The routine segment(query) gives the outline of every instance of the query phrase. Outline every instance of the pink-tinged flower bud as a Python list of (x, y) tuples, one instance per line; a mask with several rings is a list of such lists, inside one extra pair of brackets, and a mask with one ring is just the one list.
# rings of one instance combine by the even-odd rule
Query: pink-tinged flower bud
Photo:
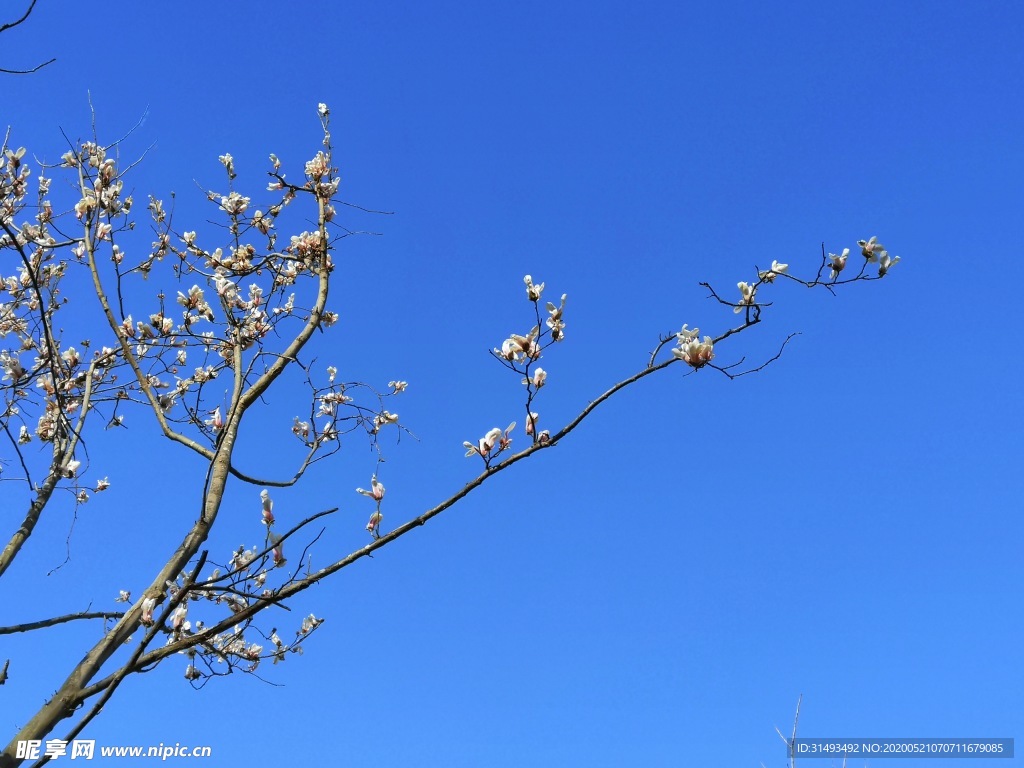
[(220, 431), (224, 425), (224, 420), (222, 416), (220, 407), (218, 406), (211, 414), (211, 418), (204, 421), (206, 425), (210, 426), (215, 433)]
[(372, 534), (375, 538), (379, 538), (379, 527), (383, 517), (382, 513), (378, 510), (372, 513), (366, 526), (366, 530)]
[(283, 552), (283, 541), (282, 537), (272, 533), (270, 536), (270, 540), (273, 548), (272, 551), (273, 560), (276, 567), (281, 567), (285, 565), (286, 561)]
[(273, 514), (273, 502), (269, 495), (269, 493), (265, 488), (260, 494), (262, 505), (262, 520), (265, 525), (270, 526), (275, 522), (275, 518)]
[(385, 488), (377, 479), (374, 474), (371, 481), (371, 489), (367, 490), (360, 488), (356, 489), (357, 493), (368, 496), (379, 502), (383, 499), (385, 492)]
[(156, 605), (156, 598), (152, 597), (148, 597), (142, 601), (142, 613), (140, 619), (141, 623), (145, 626), (150, 626), (154, 623), (153, 612)]
[(180, 630), (184, 624), (187, 613), (187, 604), (182, 601), (171, 614), (171, 625), (174, 630)]
[(536, 412), (530, 412), (526, 422), (525, 431), (527, 435), (534, 435), (537, 421), (539, 420), (539, 414)]

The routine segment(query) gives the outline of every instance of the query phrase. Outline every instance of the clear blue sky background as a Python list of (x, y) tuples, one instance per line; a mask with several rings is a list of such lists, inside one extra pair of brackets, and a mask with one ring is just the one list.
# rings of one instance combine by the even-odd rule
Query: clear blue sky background
[[(815, 269), (822, 241), (833, 251), (875, 234), (904, 260), (886, 280), (829, 295), (777, 284), (767, 322), (718, 351), (720, 362), (768, 357), (790, 331), (802, 332), (776, 366), (733, 383), (709, 369), (683, 379), (677, 366), (617, 397), (561, 445), (507, 472), (432, 523), (304, 596), (279, 621), (284, 634), (309, 610), (328, 619), (301, 657), (262, 671), (269, 684), (240, 674), (191, 691), (181, 659), (128, 682), (87, 734), (102, 744), (212, 744), (214, 765), (318, 763), (359, 766), (783, 766), (776, 725), (787, 730), (803, 693), (802, 736), (1023, 736), (1021, 440), (1019, 293), (1024, 191), (1024, 10), (1014, 2), (550, 3), (64, 3), (42, 0), (32, 20), (3, 38), (2, 67), (28, 66), (55, 54), (59, 61), (32, 77), (0, 79), (0, 118), (34, 154), (54, 161), (64, 150), (60, 133), (88, 136), (90, 91), (102, 135), (113, 139), (146, 115), (130, 146), (151, 149), (133, 177), (136, 199), (177, 193), (176, 222), (212, 234), (200, 188), (222, 187), (218, 154), (233, 153), (242, 181), (259, 191), (268, 151), (294, 169), (318, 150), (317, 101), (330, 104), (346, 200), (396, 212), (391, 217), (346, 214), (345, 224), (384, 233), (342, 244), (334, 303), (343, 320), (319, 350), (350, 379), (411, 382), (396, 410), (420, 439), (388, 448), (385, 529), (443, 500), (479, 469), (460, 445), (520, 416), (520, 384), (486, 354), (511, 331), (529, 326), (521, 279), (528, 272), (568, 299), (568, 340), (543, 362), (550, 379), (537, 405), (548, 428), (562, 424), (607, 386), (641, 368), (658, 335), (688, 323), (717, 334), (735, 320), (696, 284), (707, 279), (726, 292), (776, 258), (803, 274)], [(71, 508), (59, 511), (0, 585), (3, 624), (86, 608), (113, 608), (118, 588), (140, 591), (194, 514), (200, 466), (152, 436), (138, 416), (117, 464), (92, 462), (115, 486), (81, 510), (62, 569)], [(275, 492), (279, 519), (341, 506), (313, 556), (318, 566), (363, 544), (370, 503), (353, 492), (373, 471), (373, 456), (353, 439), (337, 461), (319, 466), (299, 489)], [(8, 736), (59, 683), (100, 627), (2, 639), (0, 657), (12, 656), (11, 680), (0, 692), (0, 718)], [(213, 554), (260, 541), (256, 491), (234, 485)], [(245, 454), (254, 469), (285, 471), (294, 405), (282, 396), (268, 404), (279, 431), (255, 436)]]

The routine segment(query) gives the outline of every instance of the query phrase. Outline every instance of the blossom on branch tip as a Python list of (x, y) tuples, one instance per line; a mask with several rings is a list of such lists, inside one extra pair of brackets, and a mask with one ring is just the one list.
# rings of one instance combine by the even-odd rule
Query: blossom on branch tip
[(779, 263), (777, 260), (773, 260), (772, 267), (768, 270), (759, 272), (758, 275), (760, 280), (768, 283), (773, 282), (778, 275), (785, 273), (788, 268), (788, 264)]
[(524, 278), (528, 300), (532, 302), (536, 302), (540, 300), (545, 285), (544, 283), (536, 284), (533, 283), (531, 275), (526, 275)]
[(188, 611), (186, 602), (181, 602), (172, 613), (170, 618), (172, 628), (176, 630), (182, 629)]
[(98, 480), (95, 488), (95, 492), (98, 493), (106, 490), (110, 487), (110, 483), (107, 477), (105, 477), (99, 480)]
[(284, 566), (287, 563), (283, 553), (283, 537), (272, 533), (270, 535), (270, 541), (273, 547), (272, 552), (273, 559), (275, 566), (280, 567)]
[(553, 341), (560, 341), (564, 339), (564, 332), (565, 324), (562, 318), (567, 297), (567, 294), (562, 294), (560, 305), (556, 307), (553, 303), (548, 302), (546, 306), (549, 316), (545, 323), (551, 331)]
[(293, 425), (291, 430), (296, 436), (305, 441), (307, 441), (310, 433), (310, 426), (308, 422), (300, 422), (297, 416), (293, 418)]
[(539, 334), (539, 328), (535, 326), (527, 336), (513, 334), (503, 342), (501, 350), (494, 350), (495, 354), (510, 362), (528, 359), (534, 360), (540, 357), (540, 348), (536, 340)]
[(329, 116), (330, 112), (329, 107), (324, 103), (322, 102), (318, 104), (318, 115), (322, 118)]
[(484, 437), (480, 439), (476, 445), (467, 441), (463, 444), (467, 450), (466, 457), (478, 455), (484, 458), (488, 457), (497, 445), (499, 451), (503, 450), (511, 445), (510, 433), (515, 427), (515, 422), (513, 422), (503, 431), (496, 427), (488, 431)]
[(866, 258), (868, 262), (877, 262), (879, 258), (879, 254), (885, 250), (883, 245), (877, 242), (877, 237), (873, 236), (868, 240), (858, 240), (857, 245), (861, 247), (862, 255)]
[(397, 424), (399, 420), (399, 416), (384, 409), (381, 413), (374, 417), (374, 431), (378, 430), (383, 426), (389, 424)]
[(829, 253), (829, 265), (831, 269), (830, 279), (835, 279), (841, 271), (845, 268), (850, 251), (850, 248), (845, 248), (841, 254)]
[(241, 215), (247, 208), (250, 202), (250, 198), (243, 196), (236, 192), (231, 192), (229, 195), (220, 197), (220, 207), (227, 213), (232, 216)]
[(319, 619), (312, 613), (303, 619), (300, 629), (297, 632), (298, 635), (305, 635), (323, 623), (324, 619)]
[(755, 302), (755, 298), (756, 288), (747, 284), (746, 282), (738, 282), (737, 286), (741, 293), (741, 298), (733, 312), (737, 314), (743, 311), (744, 307), (754, 306)]
[(209, 413), (211, 414), (211, 418), (207, 419), (204, 423), (208, 426), (216, 433), (222, 429), (224, 425), (224, 420), (221, 411), (220, 406), (217, 406), (215, 410)]
[(238, 289), (237, 285), (228, 279), (223, 272), (222, 268), (218, 268), (218, 273), (215, 278), (215, 287), (217, 294), (223, 298), (227, 303), (232, 304), (236, 300), (238, 293)]
[(153, 612), (156, 605), (156, 598), (152, 597), (148, 597), (142, 601), (142, 613), (140, 619), (141, 623), (145, 626), (150, 626), (154, 623)]
[(405, 391), (408, 385), (408, 383), (404, 381), (389, 381), (388, 384), (389, 388), (391, 388), (394, 394), (400, 393)]
[(879, 267), (878, 276), (882, 277), (887, 273), (889, 269), (900, 261), (900, 256), (890, 257), (887, 251), (882, 251), (882, 252), (879, 258)]
[(323, 151), (319, 151), (316, 156), (305, 164), (305, 174), (311, 178), (318, 181), (322, 178), (330, 173), (330, 166), (327, 155)]
[(119, 595), (114, 602), (120, 602), (125, 603), (130, 602), (131, 598), (131, 594), (129, 590), (119, 590)]
[(534, 371), (532, 377), (523, 379), (523, 385), (532, 385), (535, 389), (539, 389), (545, 384), (548, 373), (538, 366)]
[(273, 514), (273, 501), (270, 497), (268, 490), (264, 489), (260, 493), (262, 509), (262, 521), (265, 525), (270, 526), (275, 522), (275, 518)]
[(377, 480), (376, 475), (373, 475), (371, 482), (371, 490), (366, 490), (362, 488), (357, 488), (356, 492), (374, 499), (379, 502), (383, 499), (385, 492), (385, 487)]
[(366, 526), (366, 530), (372, 534), (373, 534), (374, 538), (379, 538), (379, 526), (383, 518), (382, 514), (378, 509), (372, 513)]
[(705, 336), (702, 342), (697, 335), (699, 329), (689, 331), (685, 326), (677, 336), (680, 345), (672, 350), (674, 356), (681, 359), (695, 369), (701, 368), (714, 358), (713, 349), (713, 342), (710, 336)]
[(535, 432), (537, 422), (539, 419), (539, 414), (536, 412), (530, 412), (526, 421), (525, 431), (527, 435), (533, 435)]
[(74, 478), (81, 464), (80, 461), (72, 459), (67, 463), (63, 469), (63, 475), (67, 478)]

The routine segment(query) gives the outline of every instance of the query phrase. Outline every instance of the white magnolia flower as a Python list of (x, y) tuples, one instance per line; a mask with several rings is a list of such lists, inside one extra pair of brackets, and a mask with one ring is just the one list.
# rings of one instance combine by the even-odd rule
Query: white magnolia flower
[(393, 393), (397, 393), (404, 392), (409, 384), (405, 381), (389, 381), (388, 385), (393, 391)]
[(681, 330), (676, 335), (680, 345), (699, 336), (699, 328), (691, 329), (688, 328), (688, 324), (684, 324)]
[(187, 615), (188, 610), (186, 602), (181, 602), (172, 613), (170, 619), (172, 628), (176, 630), (182, 629)]
[(841, 271), (845, 268), (850, 251), (850, 248), (845, 248), (841, 254), (829, 253), (829, 265), (831, 269), (830, 279), (835, 279)]
[(399, 420), (399, 416), (386, 410), (384, 410), (374, 418), (374, 429), (378, 430), (383, 426), (389, 424), (397, 424)]
[(503, 342), (501, 350), (493, 350), (496, 354), (509, 361), (521, 361), (528, 358), (534, 360), (540, 357), (541, 351), (536, 340), (539, 334), (539, 327), (535, 326), (527, 336), (513, 334)]
[(542, 292), (545, 286), (545, 283), (535, 284), (533, 283), (531, 274), (524, 277), (524, 282), (526, 286), (526, 291), (529, 301), (536, 302), (540, 300)]
[(511, 443), (510, 433), (516, 425), (513, 421), (504, 431), (496, 427), (488, 431), (484, 437), (480, 439), (476, 445), (467, 441), (463, 443), (467, 450), (466, 456), (478, 455), (486, 458), (494, 449), (496, 445), (499, 452), (508, 447)]
[(310, 424), (304, 421), (300, 422), (298, 417), (293, 417), (293, 425), (291, 430), (296, 436), (305, 441), (308, 440), (310, 432)]
[(327, 117), (330, 113), (328, 106), (322, 102), (318, 104), (318, 113), (322, 119), (323, 118)]
[(890, 257), (887, 251), (882, 251), (882, 252), (879, 258), (879, 269), (878, 273), (879, 277), (883, 277), (887, 273), (889, 269), (900, 261), (900, 256)]
[(862, 255), (866, 258), (868, 262), (877, 262), (881, 253), (885, 250), (883, 245), (877, 242), (877, 237), (873, 236), (868, 240), (858, 240), (857, 245), (861, 247)]
[(240, 215), (246, 210), (251, 201), (249, 197), (243, 196), (236, 192), (231, 192), (229, 195), (221, 197), (221, 202), (220, 207), (230, 215)]
[(784, 274), (788, 268), (788, 264), (779, 263), (777, 260), (773, 260), (770, 270), (759, 272), (759, 279), (766, 283), (774, 282), (775, 278), (780, 274)]
[(236, 284), (230, 280), (222, 273), (219, 271), (215, 278), (215, 288), (217, 293), (229, 304), (233, 304), (238, 296), (238, 288)]
[(744, 307), (754, 306), (755, 302), (755, 295), (756, 289), (745, 282), (738, 282), (737, 286), (741, 293), (741, 298), (737, 306), (734, 307), (734, 313), (739, 313), (743, 311)]
[(142, 613), (140, 619), (141, 623), (146, 626), (151, 626), (153, 623), (153, 612), (156, 605), (156, 598), (152, 597), (148, 597), (142, 601)]
[(565, 324), (562, 318), (567, 297), (567, 294), (562, 294), (560, 305), (556, 307), (553, 303), (548, 302), (546, 306), (549, 316), (546, 322), (547, 327), (551, 330), (552, 340), (561, 342), (564, 338), (564, 332)]
[(680, 345), (671, 351), (676, 357), (683, 360), (695, 369), (699, 369), (708, 363), (714, 357), (712, 340), (710, 336), (705, 336), (702, 342), (695, 335), (680, 341)]
[(534, 388), (539, 389), (545, 384), (548, 373), (538, 366), (534, 371), (532, 377), (523, 379), (523, 383), (527, 385), (531, 384)]
[(531, 435), (535, 434), (536, 425), (539, 419), (539, 414), (536, 412), (530, 412), (526, 422), (525, 431), (527, 435)]

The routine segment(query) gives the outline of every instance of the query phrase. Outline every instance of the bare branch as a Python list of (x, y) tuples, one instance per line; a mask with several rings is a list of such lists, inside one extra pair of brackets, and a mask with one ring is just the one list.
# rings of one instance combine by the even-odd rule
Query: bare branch
[[(21, 17), (12, 22), (0, 24), (0, 34), (16, 27), (25, 21), (31, 14), (36, 4), (37, 0), (31, 0), (30, 5)], [(7, 74), (31, 74), (56, 61), (56, 57), (27, 70), (20, 70), (0, 68), (0, 73)]]
[(94, 612), (85, 611), (77, 613), (64, 615), (38, 621), (8, 626), (0, 626), (0, 635), (13, 634), (54, 626), (73, 621), (80, 620), (100, 619), (107, 620), (118, 620), (124, 616), (124, 612)]

